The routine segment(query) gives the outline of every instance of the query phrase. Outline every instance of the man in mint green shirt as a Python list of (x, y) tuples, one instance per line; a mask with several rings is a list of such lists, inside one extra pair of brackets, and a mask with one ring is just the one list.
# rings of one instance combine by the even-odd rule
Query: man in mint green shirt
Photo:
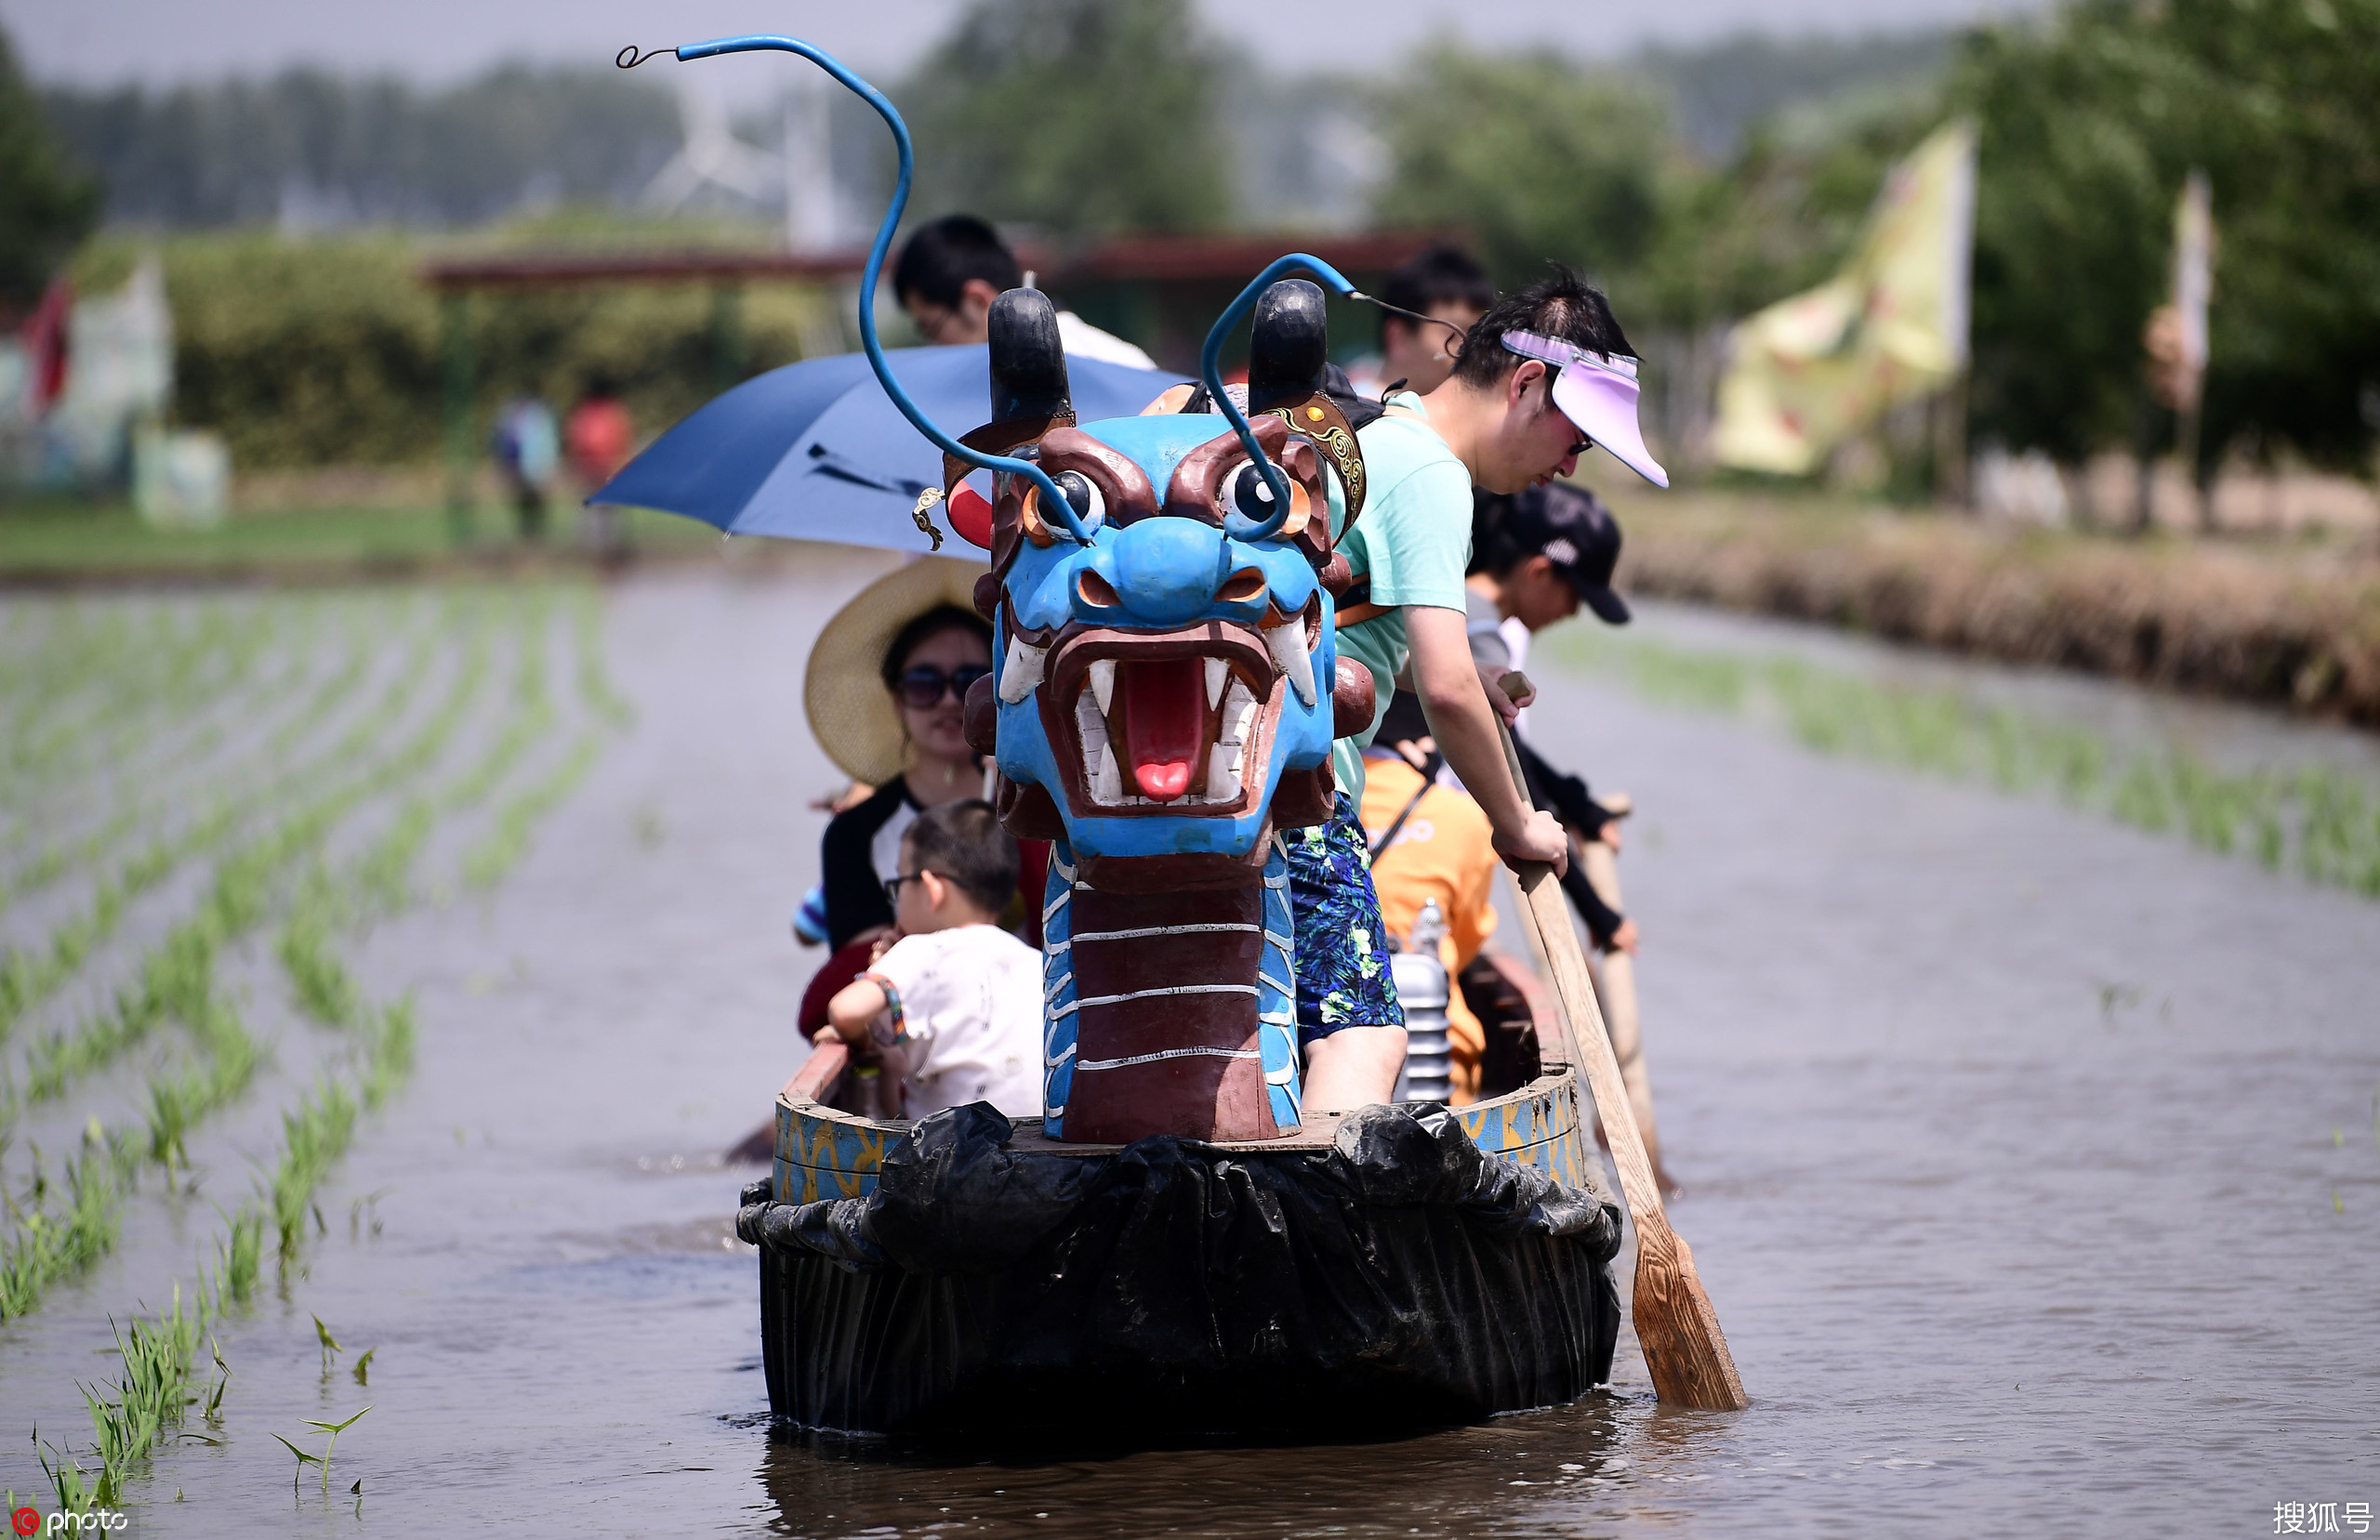
[(1468, 333), (1451, 377), (1426, 395), (1393, 394), (1384, 415), (1359, 431), (1369, 491), (1360, 518), (1341, 545), (1357, 581), (1340, 607), (1339, 649), (1373, 673), (1377, 714), (1366, 731), (1333, 746), (1339, 801), (1332, 820), (1288, 843), (1297, 936), (1299, 1029), (1306, 1056), (1305, 1105), (1338, 1112), (1389, 1099), (1404, 1058), (1404, 1032), (1357, 814), (1363, 781), (1361, 758), (1402, 675), (1408, 674), (1442, 754), (1490, 820), (1497, 851), (1512, 865), (1537, 861), (1566, 868), (1568, 842), (1552, 815), (1530, 809), (1506, 769), (1497, 721), (1523, 704), (1489, 693), (1471, 660), (1464, 607), (1474, 487), (1509, 494), (1573, 472), (1579, 454), (1596, 441), (1661, 486), (1668, 480), (1645, 449), (1635, 423), (1634, 359), (1604, 296), (1558, 265), (1554, 275), (1499, 301)]

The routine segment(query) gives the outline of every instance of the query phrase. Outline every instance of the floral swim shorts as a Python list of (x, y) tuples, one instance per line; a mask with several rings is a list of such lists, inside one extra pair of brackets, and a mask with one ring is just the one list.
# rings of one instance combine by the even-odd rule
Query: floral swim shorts
[(1284, 834), (1295, 933), (1296, 1011), (1302, 1045), (1350, 1026), (1403, 1026), (1404, 1019), (1395, 991), (1377, 895), (1369, 873), (1367, 837), (1351, 798), (1342, 791), (1328, 823)]

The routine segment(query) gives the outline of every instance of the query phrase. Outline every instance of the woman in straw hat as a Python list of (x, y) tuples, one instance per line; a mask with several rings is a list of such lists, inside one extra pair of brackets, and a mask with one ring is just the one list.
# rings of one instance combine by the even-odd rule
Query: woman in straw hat
[[(991, 628), (972, 609), (972, 587), (980, 564), (921, 557), (871, 584), (828, 621), (809, 659), (804, 706), (813, 732), (831, 761), (875, 793), (837, 813), (824, 836), (821, 863), (826, 940), (835, 951), (804, 994), (803, 1025), (826, 998), (866, 966), (874, 944), (890, 934), (895, 918), (882, 884), (897, 875), (901, 836), (921, 809), (985, 795), (985, 767), (963, 736), (964, 700), (970, 685), (991, 671)], [(1023, 841), (1019, 890), (1037, 895), (1046, 869), (1046, 846)], [(1038, 945), (1038, 927), (1026, 924), (1025, 940)], [(1022, 906), (1026, 920), (1038, 920), (1038, 903)]]

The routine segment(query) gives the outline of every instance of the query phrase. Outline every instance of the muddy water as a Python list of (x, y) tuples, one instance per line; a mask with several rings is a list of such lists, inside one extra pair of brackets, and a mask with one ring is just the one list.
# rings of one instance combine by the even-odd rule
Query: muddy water
[[(220, 1335), (232, 1375), (219, 1441), (171, 1445), (136, 1492), (135, 1526), (157, 1533), (344, 1534), (477, 1520), (609, 1533), (1377, 1534), (2270, 1533), (2279, 1502), (2380, 1504), (2380, 905), (2036, 802), (1812, 756), (1748, 726), (1650, 708), (1606, 686), (1549, 673), (1540, 743), (1639, 800), (1623, 870), (1646, 943), (1639, 975), (1663, 1137), (1689, 1193), (1676, 1207), (1756, 1405), (1733, 1416), (1659, 1411), (1627, 1336), (1612, 1392), (1571, 1408), (1385, 1444), (1119, 1453), (1097, 1445), (969, 1455), (772, 1438), (758, 1363), (753, 1256), (725, 1236), (739, 1174), (712, 1157), (756, 1123), (799, 1053), (787, 1020), (813, 954), (786, 940), (786, 915), (813, 874), (819, 817), (802, 805), (833, 779), (800, 721), (800, 661), (819, 620), (877, 564), (849, 556), (770, 578), (707, 574), (640, 579), (612, 596), (606, 631), (615, 678), (641, 714), (500, 889), (385, 927), (361, 954), (370, 984), (419, 990), (420, 1068), (400, 1101), (370, 1121), (321, 1198), (329, 1223), (300, 1278)], [(212, 1211), (144, 1199), (116, 1256), (0, 1336), (0, 1483), (39, 1490), (28, 1432), (88, 1441), (73, 1382), (105, 1373), (106, 1317), (182, 1276)], [(339, 1442), (329, 1496), (271, 1436), (374, 1407)], [(374, 1357), (367, 1387), (322, 1367), (311, 1315)], [(214, 1151), (207, 1178), (229, 1200), (246, 1186), (234, 1150)]]

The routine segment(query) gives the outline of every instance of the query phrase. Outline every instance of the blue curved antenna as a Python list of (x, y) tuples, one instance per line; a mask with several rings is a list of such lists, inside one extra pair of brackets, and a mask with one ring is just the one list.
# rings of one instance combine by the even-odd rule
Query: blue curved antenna
[(1222, 343), (1249, 313), (1261, 295), (1286, 273), (1302, 269), (1310, 272), (1342, 297), (1362, 298), (1352, 283), (1330, 265), (1308, 254), (1293, 253), (1276, 259), (1245, 287), (1210, 329), (1201, 351), (1201, 378), (1215, 406), (1227, 419), (1273, 496), (1273, 512), (1269, 520), (1233, 528), (1238, 516), (1226, 509), (1226, 530), (1237, 539), (1266, 540), (1276, 534), (1289, 514), (1290, 502), (1287, 480), (1263, 452), (1243, 412), (1230, 400), (1220, 375), (1219, 358)]
[[(875, 319), (875, 298), (880, 271), (911, 191), (914, 161), (910, 134), (893, 105), (869, 83), (820, 48), (800, 39), (776, 35), (751, 35), (721, 39), (677, 47), (673, 56), (681, 61), (747, 51), (786, 51), (810, 59), (870, 105), (889, 125), (898, 147), (898, 174), (893, 196), (868, 254), (860, 296), (858, 320), (865, 351), (887, 396), (920, 433), (945, 453), (978, 467), (1026, 478), (1039, 491), (1041, 507), (1078, 543), (1089, 545), (1092, 539), (1063, 492), (1038, 465), (1018, 457), (989, 454), (963, 444), (942, 430), (915, 403), (891, 370), (879, 342)], [(1244, 443), (1253, 446), (1243, 418), (1233, 412)], [(1286, 490), (1279, 490), (1276, 506), (1286, 515)], [(1240, 310), (1253, 300), (1243, 296)]]

